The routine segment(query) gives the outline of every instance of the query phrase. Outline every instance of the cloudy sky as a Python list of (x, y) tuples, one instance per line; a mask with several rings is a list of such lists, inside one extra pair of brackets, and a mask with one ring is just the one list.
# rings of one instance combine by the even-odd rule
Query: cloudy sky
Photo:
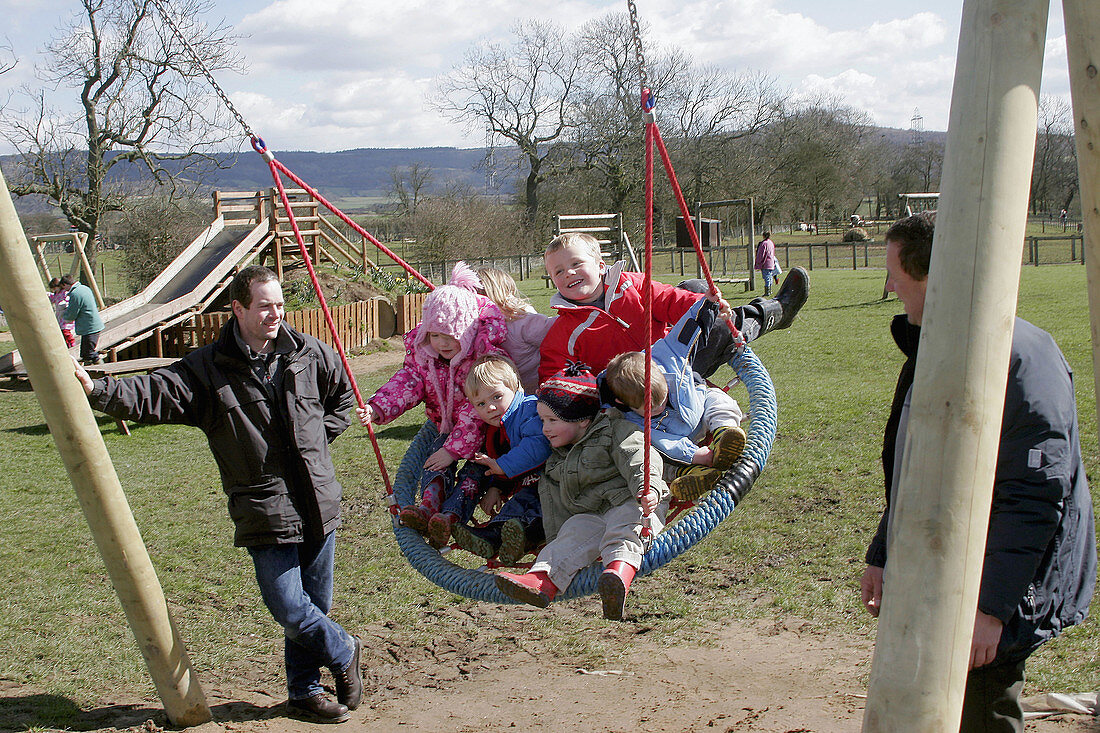
[[(626, 11), (626, 0), (322, 0), (219, 0), (209, 20), (223, 19), (244, 37), (238, 46), (248, 65), (247, 75), (224, 75), (219, 81), (249, 123), (273, 150), (341, 150), (362, 147), (481, 146), (484, 135), (447, 121), (427, 106), (434, 80), (460, 62), (469, 46), (489, 40), (508, 41), (514, 21), (533, 18), (553, 21), (571, 29), (605, 13)], [(915, 109), (920, 109), (926, 130), (946, 129), (962, 0), (869, 3), (864, 0), (636, 0), (640, 17), (651, 26), (653, 42), (685, 48), (697, 61), (736, 70), (761, 70), (774, 76), (796, 96), (838, 92), (850, 105), (868, 111), (878, 125), (908, 128)], [(79, 8), (75, 0), (0, 0), (0, 14), (6, 20), (0, 32), (20, 60), (15, 70), (0, 78), (4, 86), (35, 85), (34, 66), (44, 43), (63, 19)], [(1052, 1), (1042, 93), (1069, 97), (1064, 32), (1060, 3)]]

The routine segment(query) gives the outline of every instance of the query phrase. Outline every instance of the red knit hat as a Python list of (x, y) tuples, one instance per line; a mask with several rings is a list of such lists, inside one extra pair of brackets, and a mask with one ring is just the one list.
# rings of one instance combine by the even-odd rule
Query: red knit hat
[(595, 376), (585, 364), (578, 362), (568, 362), (566, 367), (542, 383), (537, 390), (537, 399), (548, 406), (562, 421), (575, 422), (593, 418), (599, 413), (601, 406), (600, 395)]

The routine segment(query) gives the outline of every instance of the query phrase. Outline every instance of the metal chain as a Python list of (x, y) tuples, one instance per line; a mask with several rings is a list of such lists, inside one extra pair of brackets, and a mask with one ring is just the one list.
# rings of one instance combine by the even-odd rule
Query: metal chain
[(192, 60), (198, 67), (204, 77), (243, 129), (250, 140), (257, 140), (258, 138), (245, 120), (243, 116), (236, 108), (206, 66), (193, 47), (172, 20), (161, 0), (150, 0), (158, 9), (165, 22), (177, 40), (181, 42), (188, 52)]
[(640, 72), (642, 88), (648, 88), (648, 78), (646, 66), (642, 48), (641, 30), (637, 15), (637, 9), (634, 0), (627, 0), (633, 37), (636, 60), (638, 64)]

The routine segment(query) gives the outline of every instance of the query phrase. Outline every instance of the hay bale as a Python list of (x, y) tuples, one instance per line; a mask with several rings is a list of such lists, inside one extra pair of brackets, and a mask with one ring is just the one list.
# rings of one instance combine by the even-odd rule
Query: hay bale
[(867, 231), (861, 227), (853, 227), (846, 231), (843, 236), (843, 242), (859, 242), (868, 241), (870, 237)]

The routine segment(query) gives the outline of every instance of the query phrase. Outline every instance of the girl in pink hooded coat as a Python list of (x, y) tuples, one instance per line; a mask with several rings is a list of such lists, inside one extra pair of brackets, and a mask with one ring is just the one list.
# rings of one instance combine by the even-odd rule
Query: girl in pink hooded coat
[(506, 324), (502, 312), (491, 300), (474, 292), (482, 286), (476, 275), (464, 262), (455, 265), (449, 284), (438, 287), (424, 299), (422, 322), (405, 336), (406, 356), (402, 368), (367, 401), (367, 407), (358, 411), (361, 422), (387, 423), (419, 403), (424, 402), (427, 417), (439, 431), (421, 475), (421, 503), (403, 508), (400, 514), (403, 524), (425, 534), (432, 521), (447, 521), (439, 511), (444, 499), (454, 485), (457, 459), (472, 457), (483, 445), (485, 427), (463, 391), (463, 384), (474, 361), (485, 353), (503, 353), (501, 346), (506, 334)]

